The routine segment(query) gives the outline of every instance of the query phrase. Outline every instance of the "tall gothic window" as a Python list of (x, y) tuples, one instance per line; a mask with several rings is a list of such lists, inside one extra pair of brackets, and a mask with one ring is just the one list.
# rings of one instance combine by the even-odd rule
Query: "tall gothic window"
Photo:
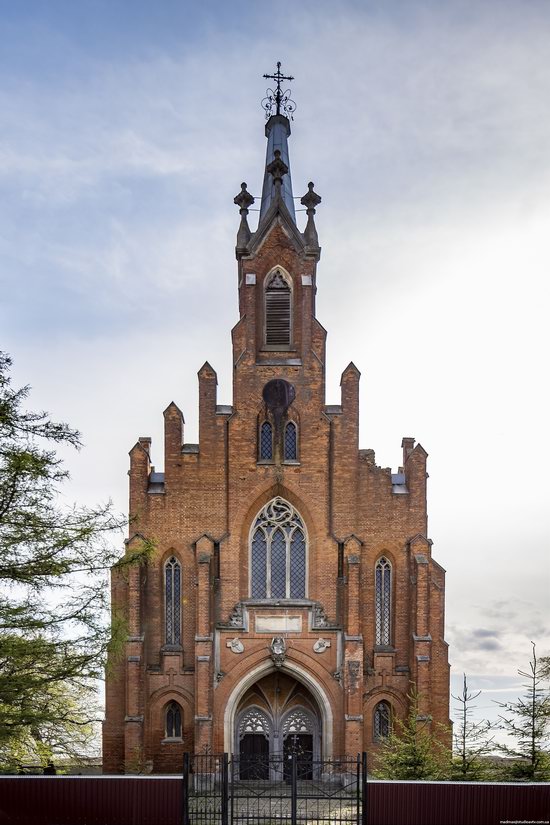
[(256, 598), (306, 598), (306, 541), (305, 530), (302, 519), (292, 506), (282, 498), (278, 497), (270, 501), (257, 516), (252, 529), (250, 562), (251, 572), (251, 597)]
[(269, 346), (281, 346), (286, 347), (291, 344), (291, 292), (290, 287), (280, 270), (276, 270), (268, 282), (265, 293), (265, 343)]
[(182, 734), (182, 716), (181, 709), (178, 703), (173, 701), (166, 706), (165, 715), (165, 732), (166, 738), (181, 738)]
[(269, 460), (273, 459), (273, 428), (270, 422), (265, 421), (261, 424), (259, 437), (260, 441), (259, 446), (259, 458), (262, 460)]
[(181, 565), (173, 555), (165, 564), (165, 640), (167, 645), (179, 645), (181, 642)]
[(382, 701), (377, 704), (374, 710), (373, 725), (373, 737), (375, 741), (380, 741), (388, 738), (391, 732), (391, 709), (389, 703), (385, 701)]
[(285, 427), (284, 434), (284, 460), (297, 460), (297, 428), (295, 422), (288, 422)]
[(389, 561), (384, 556), (378, 560), (375, 569), (375, 606), (376, 628), (376, 645), (391, 645), (391, 566)]

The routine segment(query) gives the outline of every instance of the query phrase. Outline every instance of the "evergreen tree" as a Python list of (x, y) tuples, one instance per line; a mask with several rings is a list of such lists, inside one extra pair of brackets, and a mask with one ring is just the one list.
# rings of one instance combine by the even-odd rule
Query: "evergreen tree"
[(524, 684), (525, 692), (516, 702), (496, 703), (505, 711), (500, 716), (500, 728), (508, 734), (511, 740), (515, 740), (515, 746), (502, 745), (498, 748), (508, 756), (516, 759), (507, 772), (509, 778), (534, 781), (550, 779), (550, 698), (548, 689), (543, 684), (547, 675), (544, 663), (536, 658), (536, 644), (532, 642), (532, 657), (527, 671), (518, 670), (518, 674), (527, 680)]
[(440, 724), (432, 731), (432, 717), (425, 717), (419, 714), (419, 696), (413, 684), (409, 696), (409, 713), (404, 721), (397, 719), (393, 721), (390, 733), (386, 740), (382, 742), (375, 761), (375, 775), (381, 778), (392, 779), (434, 780), (447, 778), (449, 773), (450, 753), (443, 743), (446, 732)]
[[(9, 373), (11, 359), (0, 352), (0, 765), (35, 757), (51, 758), (52, 748), (69, 752), (68, 739), (73, 743), (82, 739), (75, 731), (85, 731), (95, 714), (86, 707), (93, 699), (97, 678), (101, 676), (107, 644), (121, 644), (109, 636), (106, 620), (108, 593), (106, 573), (119, 556), (113, 537), (125, 522), (115, 517), (110, 504), (93, 508), (65, 508), (60, 501), (60, 486), (69, 477), (54, 449), (54, 445), (80, 447), (80, 434), (65, 424), (51, 421), (46, 413), (22, 409), (30, 388), (12, 389)], [(146, 548), (124, 558), (123, 565), (143, 562), (150, 550)], [(124, 621), (122, 616), (115, 637), (124, 635)]]
[(458, 703), (457, 719), (458, 723), (455, 727), (453, 737), (456, 756), (453, 760), (451, 775), (453, 779), (464, 780), (477, 780), (489, 778), (489, 772), (488, 762), (482, 759), (493, 749), (493, 737), (488, 738), (491, 728), (490, 723), (485, 720), (474, 723), (471, 719), (472, 712), (476, 706), (472, 704), (480, 695), (481, 691), (471, 693), (468, 687), (466, 674), (463, 674), (463, 691), (459, 696), (451, 695)]

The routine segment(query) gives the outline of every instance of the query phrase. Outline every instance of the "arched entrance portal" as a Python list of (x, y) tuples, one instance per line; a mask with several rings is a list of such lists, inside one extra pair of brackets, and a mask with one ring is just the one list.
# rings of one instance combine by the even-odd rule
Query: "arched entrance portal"
[(270, 766), (278, 761), (285, 766), (290, 764), (290, 755), (299, 755), (302, 766), (302, 779), (313, 779), (313, 762), (319, 759), (322, 752), (322, 724), (320, 710), (314, 697), (308, 688), (287, 673), (276, 671), (259, 679), (242, 696), (235, 715), (235, 751), (240, 761), (240, 778), (270, 778)]

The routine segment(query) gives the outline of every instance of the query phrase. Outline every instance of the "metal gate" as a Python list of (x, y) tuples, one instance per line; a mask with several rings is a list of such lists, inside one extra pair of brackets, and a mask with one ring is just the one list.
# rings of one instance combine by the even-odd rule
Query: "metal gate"
[(291, 755), (288, 759), (264, 756), (196, 755), (184, 754), (182, 825), (273, 825), (280, 823), (291, 825), (312, 825), (316, 823), (330, 823), (336, 825), (366, 825), (366, 753), (351, 757), (344, 757), (325, 760), (314, 760), (310, 756)]

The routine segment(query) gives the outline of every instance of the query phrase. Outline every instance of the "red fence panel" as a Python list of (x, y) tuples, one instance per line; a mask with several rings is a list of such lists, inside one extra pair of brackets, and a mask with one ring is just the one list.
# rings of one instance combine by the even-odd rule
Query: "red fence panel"
[(377, 782), (368, 782), (367, 793), (367, 822), (371, 825), (498, 825), (502, 823), (523, 822), (548, 823), (550, 819), (550, 783), (522, 784), (487, 783)]
[[(182, 825), (182, 777), (147, 776), (143, 777), (101, 776), (85, 777), (22, 777), (0, 777), (0, 825)], [(519, 784), (402, 782), (371, 781), (367, 787), (367, 825), (497, 825), (514, 822), (548, 823), (550, 819), (550, 783)]]
[(182, 792), (182, 777), (124, 777), (120, 776), (68, 777), (23, 777), (0, 777), (0, 825), (177, 825), (181, 822)]

